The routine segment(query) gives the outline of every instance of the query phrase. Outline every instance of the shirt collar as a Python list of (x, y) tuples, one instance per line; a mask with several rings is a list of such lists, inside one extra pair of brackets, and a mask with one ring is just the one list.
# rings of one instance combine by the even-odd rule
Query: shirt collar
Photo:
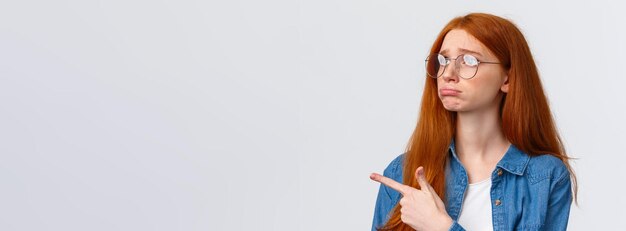
[[(514, 144), (511, 144), (502, 159), (498, 162), (496, 166), (501, 168), (513, 174), (518, 175), (523, 175), (524, 171), (530, 160), (530, 156), (525, 153), (517, 148)], [(461, 163), (456, 153), (455, 140), (452, 138), (449, 148), (451, 152), (453, 157), (455, 158), (458, 163)]]

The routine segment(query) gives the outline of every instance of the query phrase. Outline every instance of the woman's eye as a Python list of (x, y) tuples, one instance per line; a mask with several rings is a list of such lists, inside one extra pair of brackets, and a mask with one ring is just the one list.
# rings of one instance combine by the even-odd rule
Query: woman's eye
[(463, 58), (463, 60), (465, 64), (470, 66), (474, 66), (478, 65), (478, 61), (476, 57), (469, 55), (464, 55)]
[(447, 64), (446, 59), (443, 55), (438, 55), (438, 61), (440, 65), (445, 65)]

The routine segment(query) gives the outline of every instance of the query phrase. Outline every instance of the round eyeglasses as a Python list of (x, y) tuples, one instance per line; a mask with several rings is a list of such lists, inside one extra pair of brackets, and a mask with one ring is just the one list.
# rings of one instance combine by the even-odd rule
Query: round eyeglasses
[(479, 61), (475, 56), (467, 54), (460, 54), (456, 59), (447, 58), (441, 54), (432, 54), (427, 57), (425, 61), (426, 65), (426, 71), (427, 75), (433, 78), (437, 78), (443, 75), (447, 66), (451, 63), (450, 60), (455, 60), (455, 70), (459, 77), (465, 79), (469, 79), (473, 78), (476, 74), (478, 69), (479, 64), (483, 63), (488, 64), (501, 64), (498, 62), (491, 62)]

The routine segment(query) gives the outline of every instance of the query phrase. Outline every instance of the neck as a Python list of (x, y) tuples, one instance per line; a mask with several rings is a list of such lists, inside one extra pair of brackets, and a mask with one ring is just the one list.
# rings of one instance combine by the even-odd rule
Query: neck
[(468, 112), (457, 112), (456, 125), (455, 143), (458, 157), (462, 160), (477, 161), (496, 162), (500, 160), (508, 148), (510, 143), (505, 137), (501, 128), (501, 122), (499, 114), (499, 108), (495, 107), (487, 110)]

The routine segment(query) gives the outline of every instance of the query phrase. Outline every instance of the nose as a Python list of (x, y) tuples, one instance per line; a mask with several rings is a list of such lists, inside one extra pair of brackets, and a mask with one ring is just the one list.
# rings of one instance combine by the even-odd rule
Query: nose
[(454, 60), (447, 65), (441, 78), (446, 82), (458, 82), (459, 80), (458, 72), (457, 69), (456, 60)]

